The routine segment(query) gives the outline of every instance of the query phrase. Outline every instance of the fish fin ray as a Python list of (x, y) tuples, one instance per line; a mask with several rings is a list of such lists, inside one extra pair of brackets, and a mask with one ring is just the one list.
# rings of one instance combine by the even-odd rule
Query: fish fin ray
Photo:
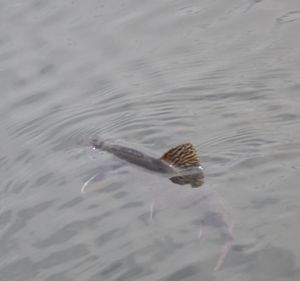
[(200, 166), (199, 158), (198, 157), (196, 148), (192, 143), (188, 142), (177, 146), (173, 148), (172, 148), (162, 155), (160, 159), (175, 167), (182, 168), (188, 168), (198, 166)]

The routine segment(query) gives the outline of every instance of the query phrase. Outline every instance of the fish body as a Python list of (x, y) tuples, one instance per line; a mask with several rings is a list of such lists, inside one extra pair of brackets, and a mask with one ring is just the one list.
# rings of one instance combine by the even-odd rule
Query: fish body
[(93, 140), (92, 143), (94, 149), (100, 149), (108, 152), (118, 157), (131, 163), (149, 170), (160, 173), (170, 175), (170, 180), (175, 183), (180, 185), (187, 184), (191, 184), (192, 187), (197, 187), (203, 184), (203, 170), (200, 164), (195, 146), (193, 144), (189, 143), (182, 144), (170, 149), (159, 158), (156, 158), (135, 149), (124, 146), (107, 141)]
[(108, 152), (116, 156), (121, 159), (125, 160), (131, 163), (152, 171), (165, 174), (174, 173), (174, 169), (170, 165), (164, 161), (158, 158), (153, 157), (147, 154), (141, 152), (135, 149), (120, 145), (116, 144), (107, 143), (103, 141), (97, 144), (94, 144), (94, 148), (103, 150)]

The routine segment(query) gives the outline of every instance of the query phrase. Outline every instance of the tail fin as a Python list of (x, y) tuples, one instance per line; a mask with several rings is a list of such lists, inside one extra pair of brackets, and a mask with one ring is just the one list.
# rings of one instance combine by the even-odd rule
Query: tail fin
[(171, 149), (162, 155), (160, 159), (166, 162), (175, 167), (182, 168), (188, 168), (198, 166), (200, 166), (200, 164), (195, 146), (191, 143), (186, 143), (177, 146)]

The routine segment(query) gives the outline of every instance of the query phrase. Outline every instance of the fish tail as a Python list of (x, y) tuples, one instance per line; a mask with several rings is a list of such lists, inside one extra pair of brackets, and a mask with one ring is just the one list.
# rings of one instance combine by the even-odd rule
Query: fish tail
[(196, 147), (191, 143), (188, 142), (177, 146), (173, 148), (172, 148), (162, 155), (160, 159), (177, 168), (186, 168), (199, 167), (200, 165), (199, 159), (197, 153)]

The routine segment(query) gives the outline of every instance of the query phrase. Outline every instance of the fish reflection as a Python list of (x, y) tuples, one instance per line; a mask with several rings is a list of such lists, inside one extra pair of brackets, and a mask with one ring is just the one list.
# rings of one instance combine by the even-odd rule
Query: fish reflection
[(202, 171), (198, 171), (200, 172), (188, 175), (182, 175), (176, 176), (169, 178), (172, 182), (177, 184), (182, 185), (190, 184), (192, 188), (199, 187), (204, 183), (204, 178), (203, 173)]

